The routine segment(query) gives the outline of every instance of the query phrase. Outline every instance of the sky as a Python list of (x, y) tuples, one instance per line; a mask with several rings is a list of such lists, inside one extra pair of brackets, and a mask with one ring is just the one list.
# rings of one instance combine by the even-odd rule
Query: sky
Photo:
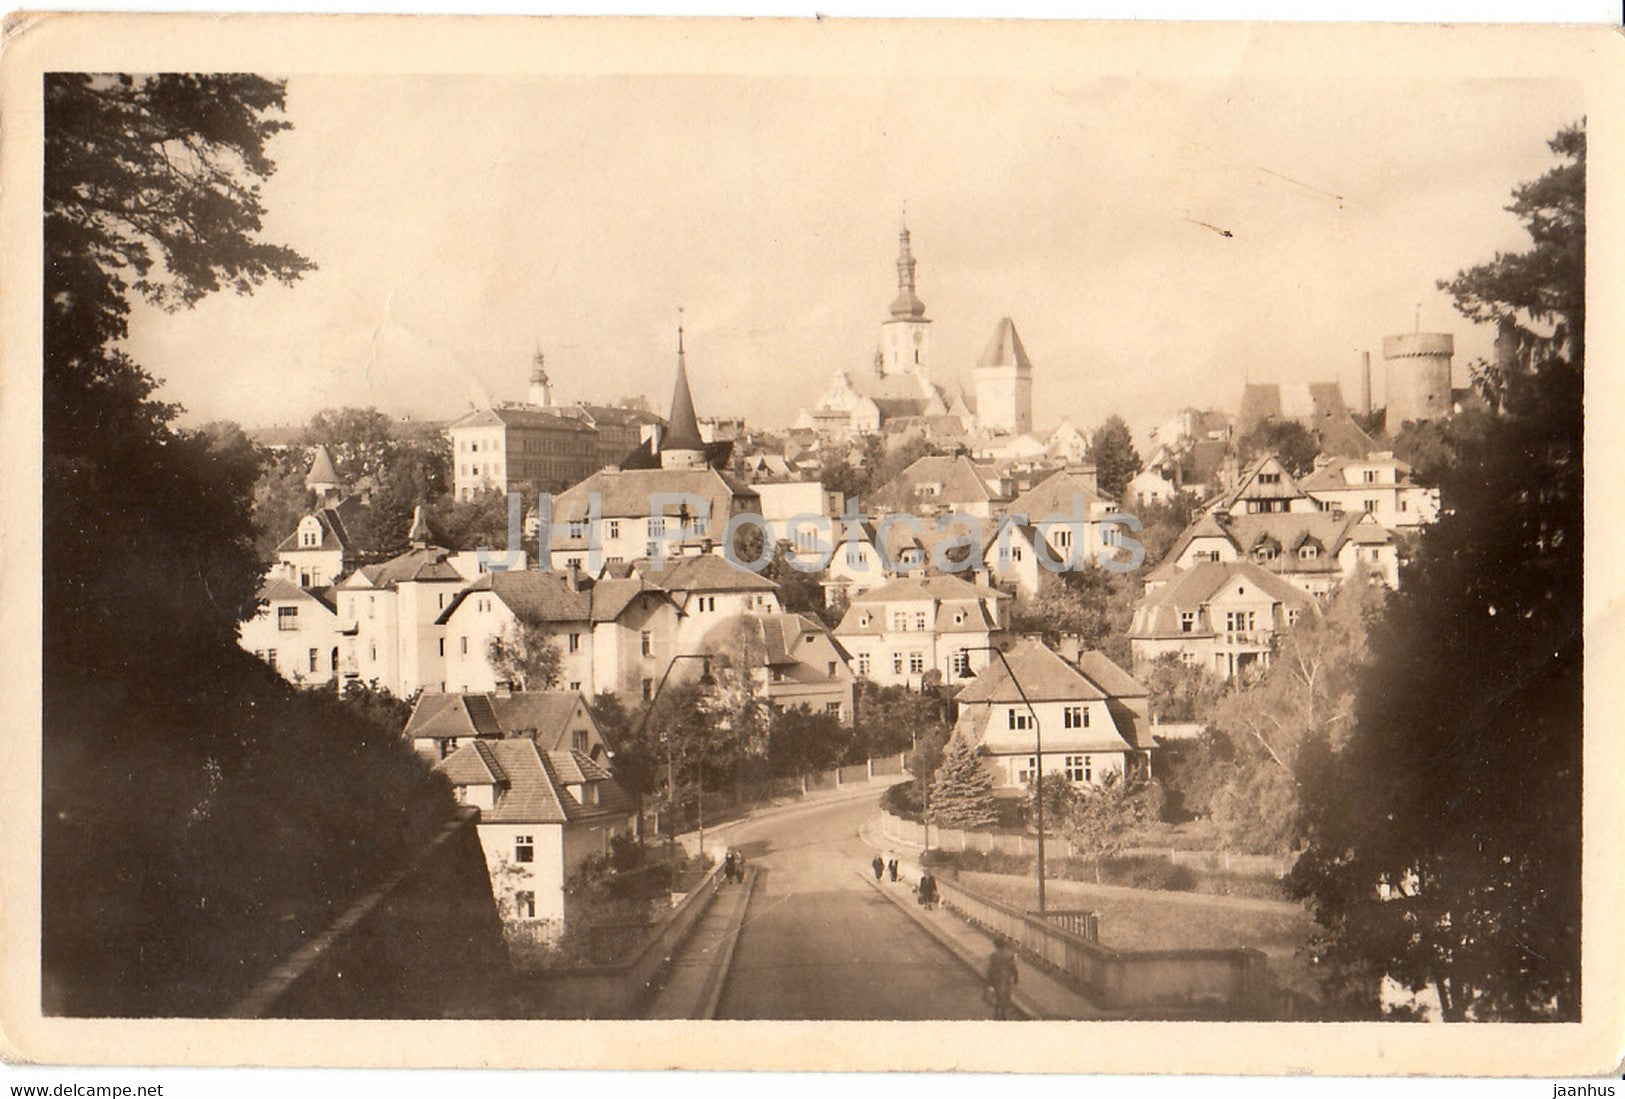
[(1001, 316), (1012, 317), (1034, 364), (1034, 417), (1041, 428), (1065, 418), (1084, 428), (1118, 412), (1140, 431), (1189, 404), (1236, 410), (1245, 381), (1351, 380), (1360, 348), (1374, 352), (1377, 402), (1382, 400), (1381, 337), (1414, 329), (1455, 333), (1457, 385), (1493, 337), (1457, 315), (1434, 281), (1528, 241), (1506, 206), (1511, 188), (1554, 163), (1545, 140), (1585, 112), (1577, 85), (1528, 81), (1169, 81), (1125, 77), (1033, 79), (787, 76), (289, 76), (285, 131), (270, 146), (279, 170), (264, 186), (265, 235), (307, 254), (320, 268), (292, 287), (265, 286), (246, 298), (221, 293), (179, 314), (137, 307), (128, 347), (196, 423), (227, 418), (251, 427), (299, 423), (321, 408), (365, 404), (412, 418), (445, 419), (492, 400), (523, 399), (532, 354), (544, 350), (557, 401), (604, 401), (645, 393), (662, 412), (670, 400), (679, 306), (699, 414), (740, 416), (764, 427), (787, 426), (827, 388), (835, 371), (868, 369), (895, 285), (897, 231), (905, 209), (933, 333), (932, 378), (964, 381)]

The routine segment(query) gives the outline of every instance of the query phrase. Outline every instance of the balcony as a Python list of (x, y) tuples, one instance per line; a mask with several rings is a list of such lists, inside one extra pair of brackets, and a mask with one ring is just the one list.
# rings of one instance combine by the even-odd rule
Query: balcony
[(1272, 632), (1265, 630), (1239, 630), (1237, 631), (1223, 631), (1217, 635), (1221, 645), (1234, 648), (1267, 649), (1272, 645)]

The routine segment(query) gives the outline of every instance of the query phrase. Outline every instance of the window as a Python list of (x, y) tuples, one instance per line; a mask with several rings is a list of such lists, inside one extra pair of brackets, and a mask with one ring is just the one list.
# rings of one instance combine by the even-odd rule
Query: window
[(1008, 726), (1010, 730), (1031, 730), (1033, 715), (1028, 711), (1009, 708), (1007, 712)]
[(1397, 507), (1397, 511), (1404, 512), (1408, 511), (1408, 500), (1402, 497), (1398, 500)]
[(572, 653), (578, 652), (580, 648), (580, 638), (581, 636), (579, 632), (573, 632), (567, 635), (567, 652)]
[(1301, 560), (1313, 560), (1319, 557), (1319, 547), (1313, 543), (1306, 543), (1299, 548), (1298, 555)]
[(319, 669), (319, 649), (312, 648), (308, 650), (308, 671), (315, 674)]
[(377, 646), (375, 641), (369, 644), (369, 660), (373, 662), (377, 662)]
[(1368, 498), (1363, 501), (1364, 509), (1367, 513), (1372, 513), (1376, 511), (1378, 507), (1378, 500)]
[(1092, 758), (1087, 755), (1069, 755), (1065, 757), (1065, 777), (1071, 782), (1092, 782)]
[(277, 607), (277, 621), (279, 631), (290, 631), (298, 629), (298, 607)]
[(1063, 712), (1063, 724), (1065, 729), (1080, 729), (1089, 727), (1089, 717), (1087, 708), (1081, 704), (1065, 705)]
[(468, 637), (464, 636), (460, 638), (460, 651), (462, 655), (467, 655), (469, 651), (468, 641), (469, 641)]
[(1016, 781), (1020, 783), (1032, 782), (1036, 776), (1037, 762), (1036, 757), (1027, 757), (1024, 765), (1017, 764)]
[(1057, 548), (1064, 549), (1070, 549), (1072, 545), (1072, 531), (1068, 528), (1061, 528), (1052, 532), (1053, 543)]
[(1375, 483), (1377, 479), (1377, 475), (1375, 470), (1365, 470), (1363, 473), (1363, 482), (1368, 484)]
[(588, 734), (586, 730), (579, 729), (572, 731), (572, 748), (577, 751), (585, 752), (588, 747)]
[(648, 519), (648, 534), (651, 539), (656, 539), (663, 536), (665, 528), (664, 516), (655, 516)]
[(473, 453), (478, 451), (478, 442), (476, 441), (470, 443), (470, 449)]
[(277, 650), (273, 649), (266, 650), (266, 663), (274, 670), (278, 670), (278, 659)]
[(1296, 608), (1289, 608), (1287, 611), (1287, 622), (1289, 626), (1295, 626), (1299, 619), (1300, 610)]
[(609, 538), (620, 538), (620, 524), (619, 520), (605, 520), (604, 527), (605, 536)]
[(894, 612), (892, 616), (892, 630), (900, 632), (908, 629), (906, 612)]
[(841, 704), (838, 700), (825, 703), (825, 713), (835, 716), (839, 716), (841, 709)]
[(1257, 483), (1262, 484), (1279, 484), (1281, 480), (1281, 476), (1279, 472), (1260, 472), (1257, 477)]
[(716, 605), (716, 596), (699, 596), (697, 602), (697, 609), (701, 612), (711, 612), (715, 611)]
[(368, 604), (367, 617), (371, 618), (375, 617), (376, 601), (375, 596), (368, 596)]
[(953, 675), (960, 678), (964, 678), (970, 676), (970, 662), (968, 652), (963, 649), (959, 649), (952, 654), (950, 660), (950, 669)]
[(829, 661), (827, 664), (827, 673), (830, 678), (834, 678), (837, 673), (837, 661)]
[(904, 667), (904, 658), (902, 653), (898, 652), (893, 652), (893, 662), (894, 674), (902, 675)]
[(1251, 631), (1254, 627), (1255, 616), (1253, 611), (1234, 611), (1226, 613), (1226, 632)]
[(653, 691), (654, 681), (649, 678), (644, 678), (641, 682), (641, 696), (644, 701), (650, 701), (653, 696)]
[(535, 917), (535, 893), (531, 891), (522, 891), (515, 894), (516, 907), (518, 918), (526, 919)]
[(587, 523), (585, 519), (573, 519), (568, 521), (567, 526), (567, 537), (574, 539), (585, 538), (587, 531)]
[(567, 682), (567, 689), (573, 691), (578, 691), (581, 689), (582, 685), (581, 681), (575, 680)]
[(914, 617), (914, 626), (915, 630), (922, 631), (927, 628), (927, 616), (925, 612), (917, 612)]
[(870, 656), (866, 653), (861, 653), (857, 655), (857, 671), (860, 676), (868, 676), (870, 669)]
[(445, 639), (441, 637), (438, 641), (438, 656), (445, 657)]
[(920, 651), (914, 651), (909, 654), (909, 670), (911, 674), (919, 674), (924, 672), (924, 654)]
[(1179, 613), (1180, 627), (1180, 632), (1188, 634), (1194, 632), (1196, 616), (1195, 611), (1182, 611)]
[(519, 863), (529, 863), (534, 861), (534, 851), (533, 836), (528, 834), (515, 835), (515, 861)]
[(640, 647), (641, 655), (645, 657), (653, 656), (654, 652), (652, 632), (648, 630), (643, 630), (640, 634)]

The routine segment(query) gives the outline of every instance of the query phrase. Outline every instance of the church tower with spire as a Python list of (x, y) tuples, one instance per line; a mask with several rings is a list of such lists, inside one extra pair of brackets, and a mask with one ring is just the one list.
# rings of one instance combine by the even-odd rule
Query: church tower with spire
[(533, 361), (533, 365), (529, 380), (528, 403), (537, 408), (550, 408), (552, 404), (550, 382), (544, 367), (544, 355), (538, 345)]
[(704, 444), (700, 436), (687, 374), (681, 323), (678, 328), (678, 348), (676, 377), (670, 414), (665, 432), (659, 443), (660, 464), (663, 469), (702, 468), (706, 465)]
[(923, 378), (928, 376), (929, 358), (929, 320), (925, 315), (925, 305), (916, 292), (916, 260), (912, 254), (910, 234), (905, 223), (899, 234), (899, 254), (897, 262), (898, 292), (890, 307), (890, 317), (882, 325), (879, 371), (882, 377), (913, 374)]

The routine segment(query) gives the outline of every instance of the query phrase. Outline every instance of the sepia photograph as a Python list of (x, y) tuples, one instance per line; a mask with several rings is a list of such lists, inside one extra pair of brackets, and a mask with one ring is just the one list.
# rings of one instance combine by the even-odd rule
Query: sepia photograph
[[(202, 1019), (239, 1035), (294, 1021), (337, 1044), (288, 1063), (354, 1064), (338, 1036), (369, 1019), (416, 1025), (426, 1048), (476, 1022), (554, 1037), (519, 1062), (600, 1067), (808, 1067), (817, 1030), (788, 1029), (779, 1053), (694, 1049), (737, 1023), (816, 1023), (879, 1037), (873, 1024), (978, 1023), (901, 1030), (896, 1064), (857, 1042), (842, 1067), (1000, 1067), (995, 1049), (1045, 1033), (1065, 1071), (1091, 1071), (1081, 1045), (1164, 1023), (1234, 1071), (1314, 1070), (1312, 1043), (1498, 1043), (1508, 1028), (1582, 1074), (1618, 1060), (1618, 965), (1618, 810), (1585, 802), (1619, 789), (1585, 705), (1588, 214), (1616, 181), (1587, 168), (1588, 137), (1611, 124), (1595, 70), (1618, 39), (1555, 28), (1198, 28), (888, 21), (226, 19), (212, 42), (192, 17), (40, 17), (8, 27), (7, 119), (37, 110), (37, 148), (6, 163), (6, 276), (39, 296), (7, 310), (8, 426), (30, 417), (37, 481), (9, 487), (7, 525), (30, 530), (6, 569), (10, 682), (28, 700), (6, 789), (38, 842), (9, 850), (8, 1032), (18, 1034)], [(630, 1021), (706, 1021), (650, 1062), (607, 1052)], [(1248, 1063), (1220, 1035), (1305, 1034)], [(1112, 1062), (1159, 1071), (1143, 1046)]]

